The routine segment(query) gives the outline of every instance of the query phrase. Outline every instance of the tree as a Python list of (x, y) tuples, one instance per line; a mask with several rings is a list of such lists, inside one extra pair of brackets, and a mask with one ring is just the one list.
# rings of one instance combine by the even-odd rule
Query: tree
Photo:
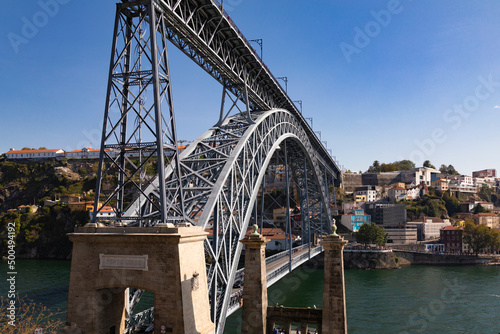
[(479, 255), (477, 254), (492, 244), (492, 238), (489, 231), (490, 231), (488, 227), (482, 224), (476, 225), (473, 222), (467, 221), (464, 230), (463, 241), (469, 245), (472, 249), (475, 255)]
[(383, 227), (380, 227), (373, 223), (370, 224), (366, 223), (361, 226), (356, 234), (356, 241), (365, 245), (372, 244), (376, 244), (380, 246), (384, 246), (387, 241), (388, 236)]
[(435, 169), (435, 166), (431, 164), (429, 160), (425, 160), (423, 164), (423, 167), (431, 168)]
[(450, 217), (454, 215), (456, 213), (460, 212), (460, 203), (456, 197), (448, 194), (447, 192), (444, 192), (442, 199), (444, 200), (446, 208)]
[(439, 171), (443, 174), (452, 175), (459, 175), (461, 174), (457, 171), (455, 169), (451, 164), (447, 166), (443, 164), (440, 167)]
[(369, 224), (365, 223), (359, 228), (356, 234), (356, 240), (357, 242), (365, 245), (365, 246), (369, 244), (371, 239), (370, 236), (371, 229)]
[(484, 208), (481, 204), (477, 204), (474, 208), (473, 213), (475, 214), (489, 212), (489, 211)]
[(372, 173), (376, 173), (380, 172), (381, 168), (380, 164), (378, 160), (375, 160), (371, 166), (369, 167), (367, 172)]
[(416, 167), (415, 163), (410, 160), (401, 160), (394, 163), (397, 165), (397, 170), (401, 171), (402, 170), (410, 170)]
[(478, 194), (481, 199), (487, 202), (492, 202), (493, 189), (487, 185), (484, 184), (479, 191)]
[(409, 170), (413, 168), (415, 168), (415, 163), (409, 160), (406, 160), (396, 161), (392, 163), (384, 163), (380, 164), (378, 160), (375, 160), (373, 164), (368, 168), (367, 172), (373, 173), (382, 172), (388, 172), (405, 170)]
[(489, 235), (489, 242), (491, 250), (496, 251), (500, 250), (500, 231), (495, 229), (491, 229)]

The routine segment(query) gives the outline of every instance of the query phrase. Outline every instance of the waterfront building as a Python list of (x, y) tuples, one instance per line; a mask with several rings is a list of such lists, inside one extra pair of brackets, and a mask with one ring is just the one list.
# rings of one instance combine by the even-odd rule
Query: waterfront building
[(441, 242), (445, 245), (445, 252), (451, 253), (455, 253), (462, 252), (463, 250), (462, 235), (463, 237), (463, 228), (459, 227), (451, 226), (452, 225), (443, 227), (440, 231), (440, 238)]
[(387, 243), (392, 244), (413, 244), (417, 243), (417, 230), (416, 226), (412, 225), (404, 224), (398, 225), (383, 226), (388, 236)]
[(428, 243), (430, 244), (425, 244), (425, 250), (426, 252), (435, 253), (443, 253), (445, 248), (445, 245), (441, 243)]
[(371, 224), (371, 216), (364, 213), (364, 210), (360, 207), (354, 207), (347, 213), (341, 216), (341, 224), (351, 231), (356, 233), (364, 223)]
[(443, 219), (436, 217), (429, 217), (425, 216), (418, 219), (416, 219), (408, 223), (409, 226), (415, 226), (417, 229), (417, 237), (418, 241), (430, 240), (439, 239), (440, 235), (440, 230), (444, 227), (451, 225), (449, 219)]

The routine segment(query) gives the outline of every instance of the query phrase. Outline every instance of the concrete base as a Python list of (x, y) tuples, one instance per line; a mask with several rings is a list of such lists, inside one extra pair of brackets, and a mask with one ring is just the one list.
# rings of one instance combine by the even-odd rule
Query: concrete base
[(67, 311), (67, 325), (62, 333), (123, 333), (125, 324), (125, 288), (137, 288), (154, 292), (154, 333), (213, 334), (215, 325), (211, 322), (203, 243), (207, 234), (199, 227), (185, 227), (113, 228), (84, 227), (69, 235), (70, 240), (74, 243)]

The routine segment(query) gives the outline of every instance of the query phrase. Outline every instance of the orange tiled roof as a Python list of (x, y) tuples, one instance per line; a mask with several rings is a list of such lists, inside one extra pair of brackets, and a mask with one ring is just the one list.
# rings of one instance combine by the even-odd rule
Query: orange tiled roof
[(55, 153), (59, 151), (62, 151), (62, 149), (38, 149), (36, 150), (12, 150), (4, 154), (10, 154), (27, 153)]

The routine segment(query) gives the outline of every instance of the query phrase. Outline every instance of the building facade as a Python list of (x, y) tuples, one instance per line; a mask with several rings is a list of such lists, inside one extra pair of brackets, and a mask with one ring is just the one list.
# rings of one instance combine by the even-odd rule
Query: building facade
[(364, 213), (363, 209), (359, 207), (354, 207), (347, 213), (341, 216), (341, 224), (353, 232), (357, 232), (364, 223), (371, 224), (371, 216)]
[(60, 149), (46, 149), (24, 150), (20, 150), (10, 149), (10, 151), (4, 154), (7, 159), (46, 159), (64, 157), (64, 150)]
[(490, 177), (496, 177), (496, 169), (484, 169), (484, 170), (472, 172), (472, 177), (477, 177), (481, 178)]
[(371, 215), (371, 221), (377, 225), (388, 226), (394, 225), (397, 226), (404, 224), (407, 222), (406, 214), (405, 204), (380, 203), (366, 203), (365, 208), (365, 213)]
[(445, 227), (451, 225), (449, 219), (443, 219), (436, 217), (429, 217), (425, 216), (407, 223), (408, 225), (417, 227), (417, 239), (420, 241), (440, 239), (440, 230)]
[(358, 187), (354, 192), (354, 196), (364, 196), (366, 197), (365, 202), (372, 202), (377, 200), (377, 191), (375, 186), (361, 186), (363, 187)]
[(445, 245), (445, 252), (450, 253), (459, 253), (463, 251), (463, 244), (462, 240), (463, 234), (463, 227), (447, 226), (440, 229), (440, 238), (441, 242)]

